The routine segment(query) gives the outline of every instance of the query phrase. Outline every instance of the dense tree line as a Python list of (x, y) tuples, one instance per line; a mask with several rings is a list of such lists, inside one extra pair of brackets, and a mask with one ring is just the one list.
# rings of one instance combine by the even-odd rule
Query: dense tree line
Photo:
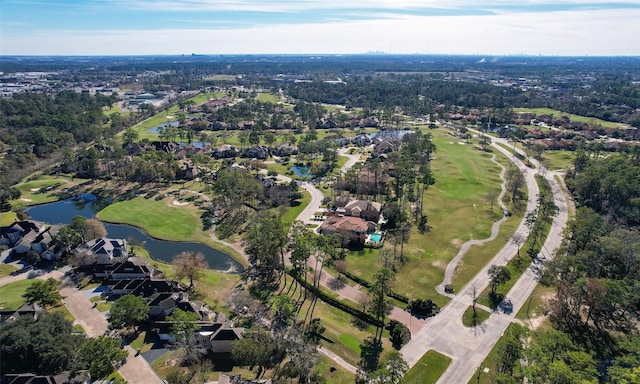
[[(640, 196), (637, 184), (640, 166), (635, 156), (614, 154), (604, 157), (595, 152), (587, 153), (582, 147), (577, 151), (574, 170), (567, 175), (566, 183), (575, 196), (578, 207), (575, 216), (567, 224), (562, 245), (553, 260), (549, 262), (541, 281), (554, 287), (557, 294), (546, 305), (554, 328), (532, 334), (512, 328), (498, 344), (498, 369), (493, 378), (500, 383), (518, 383), (525, 377), (529, 382), (544, 383), (606, 382), (617, 383), (634, 383), (640, 381), (640, 336), (638, 329), (640, 314), (640, 234), (638, 230), (637, 200)], [(523, 362), (520, 370), (513, 369), (519, 361)]]
[(34, 372), (42, 374), (55, 374), (65, 371), (89, 370), (92, 379), (98, 379), (106, 377), (115, 370), (115, 364), (126, 358), (127, 352), (121, 349), (119, 340), (103, 336), (96, 338), (87, 338), (83, 335), (74, 333), (72, 323), (64, 317), (61, 311), (51, 313), (39, 313), (36, 318), (21, 316), (16, 320), (0, 328), (0, 370), (4, 373), (27, 373)]
[(103, 114), (102, 107), (110, 105), (115, 101), (110, 97), (100, 95), (92, 96), (87, 93), (61, 92), (55, 95), (40, 93), (29, 93), (17, 94), (11, 99), (0, 99), (0, 150), (5, 153), (0, 161), (0, 203), (3, 209), (9, 209), (8, 201), (17, 198), (17, 190), (9, 188), (27, 174), (36, 166), (60, 159), (62, 151), (74, 148), (79, 144), (93, 141), (101, 137), (109, 137), (115, 134), (106, 124), (107, 119)]

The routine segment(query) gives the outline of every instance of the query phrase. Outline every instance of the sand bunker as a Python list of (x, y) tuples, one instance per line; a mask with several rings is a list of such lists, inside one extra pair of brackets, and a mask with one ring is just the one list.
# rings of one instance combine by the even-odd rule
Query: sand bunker
[(189, 204), (188, 202), (181, 202), (177, 200), (174, 199), (173, 201), (173, 205), (176, 206), (185, 206)]

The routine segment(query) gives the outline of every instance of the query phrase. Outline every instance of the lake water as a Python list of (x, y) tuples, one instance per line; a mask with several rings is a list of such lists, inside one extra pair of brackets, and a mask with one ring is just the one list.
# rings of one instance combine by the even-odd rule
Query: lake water
[(310, 166), (293, 166), (289, 168), (298, 176), (301, 177), (313, 177), (314, 175), (309, 173)]
[[(194, 242), (180, 242), (159, 240), (148, 235), (136, 227), (125, 225), (104, 223), (109, 237), (113, 238), (134, 239), (139, 243), (144, 244), (144, 248), (148, 250), (151, 256), (158, 261), (171, 262), (174, 256), (184, 251), (199, 252), (203, 254), (211, 269), (238, 273), (244, 270), (243, 266), (227, 254), (203, 244)], [(69, 224), (75, 216), (79, 215), (88, 218), (94, 218), (96, 213), (107, 205), (107, 203), (101, 203), (90, 195), (82, 195), (82, 199), (68, 199), (27, 208), (26, 211), (32, 219), (52, 224)]]

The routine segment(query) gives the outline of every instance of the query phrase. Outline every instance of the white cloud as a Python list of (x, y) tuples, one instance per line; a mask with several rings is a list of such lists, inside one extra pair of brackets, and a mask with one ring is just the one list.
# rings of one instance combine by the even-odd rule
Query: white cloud
[(268, 25), (250, 28), (107, 31), (96, 32), (78, 31), (50, 31), (32, 35), (4, 36), (0, 43), (0, 51), (4, 54), (80, 55), (121, 54), (158, 54), (199, 53), (203, 54), (268, 53), (360, 53), (370, 51), (387, 51), (393, 53), (434, 53), (479, 54), (612, 55), (640, 55), (640, 41), (631, 37), (640, 35), (640, 10), (571, 11), (550, 13), (508, 14), (481, 16), (449, 16), (429, 17), (407, 16), (390, 19), (312, 24)]
[[(101, 0), (120, 7), (143, 9), (151, 11), (221, 11), (225, 10), (240, 11), (283, 12), (293, 12), (309, 10), (330, 9), (338, 10), (347, 8), (358, 9), (374, 9), (378, 8), (397, 9), (433, 8), (452, 9), (493, 9), (508, 6), (553, 5), (567, 4), (572, 5), (586, 5), (621, 4), (621, 1), (596, 0), (447, 0)], [(623, 3), (640, 5), (640, 0), (630, 0)]]

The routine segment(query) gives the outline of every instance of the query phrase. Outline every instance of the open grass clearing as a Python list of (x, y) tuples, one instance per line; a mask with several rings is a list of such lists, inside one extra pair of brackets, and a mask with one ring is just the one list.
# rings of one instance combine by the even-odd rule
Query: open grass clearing
[(196, 232), (201, 225), (196, 210), (193, 206), (173, 206), (173, 198), (166, 198), (162, 200), (148, 199), (141, 197), (136, 198), (111, 204), (99, 212), (97, 216), (100, 220), (113, 223), (121, 223), (133, 225), (142, 228), (152, 236), (160, 239), (182, 241), (196, 238)]
[(18, 270), (20, 269), (15, 266), (10, 264), (0, 264), (0, 277), (4, 277), (8, 276), (13, 272)]
[(516, 317), (528, 324), (529, 320), (533, 320), (542, 316), (545, 316), (547, 303), (554, 296), (556, 291), (554, 287), (546, 287), (538, 284), (528, 299), (517, 313)]
[(302, 189), (303, 198), (295, 202), (296, 205), (284, 208), (284, 213), (282, 214), (281, 219), (283, 223), (287, 228), (291, 226), (297, 217), (311, 201), (311, 195), (306, 191)]
[(0, 212), (0, 227), (4, 226), (8, 226), (12, 224), (17, 218), (16, 213), (12, 211), (8, 212)]
[(549, 108), (514, 108), (514, 112), (527, 112), (534, 113), (537, 115), (552, 115), (557, 118), (564, 116), (568, 116), (572, 122), (580, 122), (592, 124), (598, 124), (606, 128), (630, 128), (625, 124), (619, 123), (606, 121), (593, 117), (582, 116), (564, 112), (557, 110)]
[(136, 334), (136, 338), (130, 341), (129, 345), (136, 350), (139, 350), (141, 354), (147, 352), (151, 350), (154, 344), (157, 340), (157, 336), (152, 332), (146, 330), (142, 330)]
[(23, 295), (28, 287), (35, 281), (31, 279), (26, 280), (22, 280), (13, 282), (0, 287), (0, 309), (5, 310), (16, 310), (24, 304), (25, 302)]
[[(496, 219), (499, 208), (495, 203), (492, 213), (486, 197), (489, 192), (500, 193), (500, 174), (501, 168), (491, 160), (492, 154), (481, 151), (473, 145), (461, 144), (443, 129), (429, 130), (433, 137), (433, 141), (437, 147), (432, 164), (436, 182), (425, 194), (424, 202), (426, 215), (432, 228), (428, 233), (420, 234), (414, 226), (404, 250), (409, 260), (407, 264), (399, 267), (394, 287), (397, 292), (415, 298), (430, 298), (439, 305), (448, 301), (446, 298), (439, 298), (434, 287), (442, 282), (447, 264), (457, 253), (464, 242), (471, 239), (482, 239), (490, 236), (491, 226)], [(357, 252), (350, 252), (347, 257), (348, 271), (369, 281), (378, 269), (379, 250), (365, 249)], [(499, 234), (495, 240), (480, 247), (473, 247), (468, 258), (475, 261), (479, 259), (488, 260), (499, 250), (510, 237), (519, 222), (518, 216), (514, 215), (503, 223)], [(473, 276), (485, 262), (467, 262), (466, 270), (459, 277), (459, 283), (463, 283)], [(496, 151), (495, 154), (498, 161), (508, 166), (506, 157)], [(392, 247), (391, 241), (387, 241), (385, 247)]]
[(275, 104), (280, 101), (280, 98), (276, 95), (272, 93), (260, 92), (257, 96), (256, 100), (264, 103), (267, 102), (274, 104)]
[(484, 310), (476, 306), (476, 314), (475, 323), (474, 325), (473, 307), (469, 306), (463, 314), (462, 321), (464, 326), (468, 327), (472, 327), (480, 325), (490, 317), (491, 313)]
[(570, 151), (558, 150), (548, 150), (543, 152), (543, 159), (548, 162), (549, 169), (554, 170), (566, 170), (571, 167), (572, 167), (575, 159), (575, 152)]
[(21, 192), (20, 198), (11, 201), (12, 207), (16, 209), (27, 206), (51, 202), (58, 200), (57, 192), (63, 189), (74, 187), (87, 181), (86, 179), (78, 179), (65, 176), (45, 175), (37, 173), (29, 177), (24, 181), (14, 186)]
[(66, 320), (67, 320), (72, 323), (76, 320), (74, 316), (66, 306), (67, 305), (60, 305), (56, 307), (54, 307), (49, 311), (52, 313), (57, 312), (62, 314)]
[(428, 350), (423, 356), (407, 373), (402, 379), (401, 383), (408, 384), (418, 383), (423, 384), (429, 384), (436, 383), (440, 377), (447, 369), (451, 362), (450, 358), (433, 350)]
[[(494, 346), (480, 366), (479, 366), (474, 375), (468, 382), (468, 384), (493, 384), (497, 382), (495, 377), (497, 370), (498, 354), (498, 347), (501, 342), (511, 327), (523, 327), (512, 322), (505, 331), (502, 336)], [(514, 373), (514, 377), (519, 377), (521, 368), (519, 360), (515, 365)]]
[(325, 378), (327, 383), (346, 384), (355, 383), (355, 375), (344, 368), (327, 357), (322, 356), (319, 360), (314, 369), (314, 371), (319, 373), (323, 377)]
[(236, 79), (237, 75), (236, 75), (235, 75), (215, 74), (217, 75), (212, 75), (205, 78), (206, 81), (233, 81)]
[[(152, 368), (160, 377), (166, 380), (167, 376), (173, 371), (177, 370), (183, 373), (189, 373), (189, 368), (181, 366), (180, 362), (184, 354), (183, 350), (177, 349), (173, 350), (170, 350), (158, 358), (150, 364)], [(255, 378), (257, 372), (241, 367), (227, 367), (223, 368), (214, 368), (214, 370), (206, 372), (202, 382), (217, 381), (222, 373), (229, 375), (234, 374), (238, 374), (242, 376), (242, 378), (249, 379)], [(263, 377), (271, 377), (272, 371), (267, 369)]]

